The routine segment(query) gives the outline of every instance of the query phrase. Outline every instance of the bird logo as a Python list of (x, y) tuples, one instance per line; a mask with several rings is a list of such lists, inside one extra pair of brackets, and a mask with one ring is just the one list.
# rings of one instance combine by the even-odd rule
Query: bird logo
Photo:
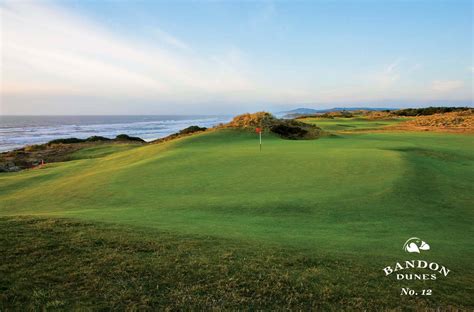
[(424, 241), (417, 237), (411, 237), (404, 243), (403, 248), (406, 252), (413, 253), (419, 253), (422, 251), (426, 251), (430, 250), (430, 245)]

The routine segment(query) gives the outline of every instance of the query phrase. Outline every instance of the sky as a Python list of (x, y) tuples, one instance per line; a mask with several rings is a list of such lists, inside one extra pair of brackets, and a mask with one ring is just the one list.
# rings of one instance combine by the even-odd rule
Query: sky
[(0, 114), (33, 115), (110, 114), (230, 114), (263, 110), (276, 112), (301, 107), (320, 108), (341, 107), (416, 107), (432, 105), (471, 106), (473, 101), (473, 1), (362, 1), (82, 1), (0, 0), (1, 19)]

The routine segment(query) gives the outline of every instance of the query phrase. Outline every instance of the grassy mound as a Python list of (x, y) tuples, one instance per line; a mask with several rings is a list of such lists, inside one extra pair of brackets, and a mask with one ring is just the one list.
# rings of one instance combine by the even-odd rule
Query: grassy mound
[(172, 134), (166, 137), (157, 139), (150, 142), (151, 143), (160, 143), (165, 142), (190, 135), (201, 132), (205, 131), (208, 129), (205, 127), (201, 127), (194, 125), (193, 125), (179, 131), (179, 132)]
[(255, 113), (247, 113), (234, 117), (229, 123), (225, 125), (225, 127), (234, 128), (249, 129), (253, 130), (257, 127), (268, 130), (279, 120), (273, 116), (273, 115), (267, 112), (259, 112)]
[(146, 141), (138, 137), (135, 137), (124, 134), (120, 134), (119, 136), (118, 134), (114, 140), (119, 141), (129, 141), (145, 143)]
[(291, 119), (279, 119), (266, 112), (258, 112), (251, 114), (247, 113), (234, 117), (232, 121), (225, 125), (226, 128), (233, 128), (253, 130), (260, 127), (264, 131), (271, 132), (276, 134), (283, 138), (296, 140), (301, 139), (315, 139), (319, 137), (323, 134), (322, 130), (317, 126)]

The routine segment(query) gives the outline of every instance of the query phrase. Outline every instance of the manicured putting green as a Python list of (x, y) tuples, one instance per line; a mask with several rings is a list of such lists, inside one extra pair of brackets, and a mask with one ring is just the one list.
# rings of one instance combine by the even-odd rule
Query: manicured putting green
[[(216, 131), (179, 140), (174, 142), (137, 148), (99, 158), (52, 164), (45, 169), (0, 175), (2, 215), (28, 214), (64, 216), (126, 223), (181, 232), (213, 235), (243, 239), (256, 239), (279, 244), (286, 244), (335, 253), (375, 254), (397, 251), (400, 240), (414, 234), (439, 239), (441, 243), (447, 242), (447, 231), (450, 242), (445, 254), (459, 254), (459, 247), (466, 243), (465, 233), (471, 229), (470, 188), (473, 176), (472, 157), (473, 136), (420, 133), (366, 134), (323, 138), (312, 141), (287, 141), (266, 134), (262, 153), (258, 148), (258, 140), (255, 134), (231, 131)], [(86, 150), (81, 156), (87, 157)]]
[[(451, 283), (459, 285), (458, 301), (466, 295), (466, 278), (472, 275), (471, 265), (474, 254), (472, 196), (474, 152), (474, 136), (436, 133), (379, 133), (345, 134), (307, 141), (292, 141), (265, 134), (263, 138), (263, 151), (259, 151), (257, 134), (228, 130), (222, 130), (200, 134), (166, 143), (135, 148), (110, 154), (97, 158), (85, 159), (101, 153), (97, 150), (81, 151), (81, 160), (51, 164), (42, 169), (0, 175), (0, 213), (5, 216), (28, 215), (55, 217), (68, 217), (86, 220), (113, 222), (150, 231), (165, 231), (182, 235), (207, 236), (269, 246), (295, 249), (313, 256), (351, 261), (370, 270), (379, 270), (393, 260), (407, 257), (401, 248), (407, 238), (415, 236), (425, 239), (433, 247), (426, 259), (435, 259), (457, 272)], [(448, 290), (439, 289), (440, 296), (449, 296)]]

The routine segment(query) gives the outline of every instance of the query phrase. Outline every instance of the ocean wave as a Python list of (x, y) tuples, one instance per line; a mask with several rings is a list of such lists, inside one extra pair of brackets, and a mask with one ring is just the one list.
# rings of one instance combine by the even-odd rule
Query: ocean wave
[(28, 145), (45, 143), (54, 139), (70, 137), (85, 138), (95, 135), (113, 138), (119, 134), (126, 134), (132, 136), (137, 136), (149, 141), (167, 136), (189, 126), (194, 125), (205, 127), (212, 127), (220, 123), (229, 121), (231, 117), (225, 116), (183, 116), (34, 116), (12, 116), (9, 119), (4, 116), (0, 119), (0, 151), (6, 151)]

